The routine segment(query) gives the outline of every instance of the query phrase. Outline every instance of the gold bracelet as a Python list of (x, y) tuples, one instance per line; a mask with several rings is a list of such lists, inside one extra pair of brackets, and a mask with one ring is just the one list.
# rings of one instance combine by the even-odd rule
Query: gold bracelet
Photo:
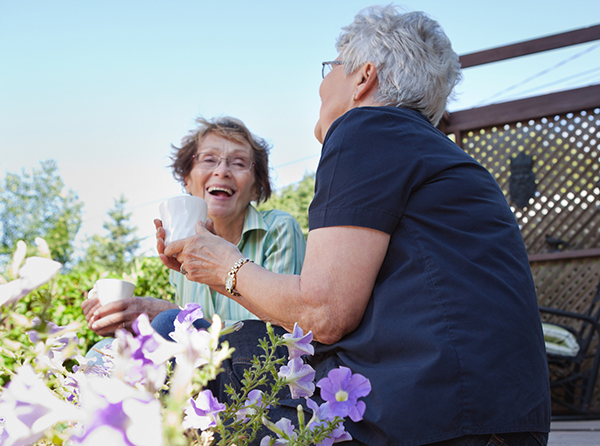
[(241, 266), (249, 262), (255, 263), (250, 259), (246, 258), (242, 258), (236, 262), (228, 273), (225, 282), (225, 287), (228, 293), (232, 295), (238, 297), (242, 295), (236, 291), (236, 282), (237, 284), (236, 275)]

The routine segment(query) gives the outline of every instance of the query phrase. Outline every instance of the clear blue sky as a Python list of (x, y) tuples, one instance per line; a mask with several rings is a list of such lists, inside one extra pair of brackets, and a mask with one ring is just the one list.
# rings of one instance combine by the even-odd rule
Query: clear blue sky
[[(318, 113), (321, 62), (336, 58), (334, 43), (341, 27), (351, 22), (358, 10), (376, 3), (371, 0), (256, 0), (250, 1), (166, 0), (160, 1), (0, 0), (0, 176), (39, 166), (41, 159), (57, 159), (61, 176), (84, 202), (84, 223), (78, 239), (97, 233), (103, 234), (102, 223), (115, 198), (125, 193), (139, 236), (149, 237), (143, 248), (153, 249), (153, 222), (160, 200), (182, 192), (167, 168), (170, 144), (178, 144), (197, 116), (233, 115), (245, 121), (251, 130), (274, 144), (271, 156), (274, 183), (278, 188), (299, 181), (304, 174), (315, 171), (320, 148), (312, 133)], [(458, 55), (593, 25), (600, 24), (600, 6), (597, 0), (546, 1), (508, 0), (499, 3), (479, 0), (408, 0), (398, 4), (409, 10), (424, 10), (442, 24)], [(465, 71), (465, 81), (458, 87), (459, 99), (449, 110), (466, 109), (530, 77), (586, 50), (590, 51), (495, 100), (508, 100), (513, 95), (531, 95), (600, 82), (600, 50), (596, 42)]]

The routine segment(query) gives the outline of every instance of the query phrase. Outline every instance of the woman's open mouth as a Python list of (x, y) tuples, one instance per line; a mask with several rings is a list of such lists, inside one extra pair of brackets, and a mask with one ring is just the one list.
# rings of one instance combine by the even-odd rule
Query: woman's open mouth
[(207, 187), (207, 192), (212, 195), (218, 197), (231, 197), (235, 192), (231, 189), (223, 187), (209, 187), (208, 189)]

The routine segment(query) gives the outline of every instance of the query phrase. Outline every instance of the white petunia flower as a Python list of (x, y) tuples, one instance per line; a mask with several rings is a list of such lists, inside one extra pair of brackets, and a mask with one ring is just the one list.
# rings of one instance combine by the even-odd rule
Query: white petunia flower
[(47, 429), (62, 421), (76, 421), (80, 418), (81, 413), (78, 408), (60, 399), (48, 389), (45, 383), (33, 370), (31, 366), (27, 365), (18, 369), (17, 373), (2, 393), (0, 399), (0, 418), (4, 418), (4, 431), (1, 436), (3, 446), (10, 446), (32, 444), (44, 436)]
[[(61, 263), (48, 259), (40, 257), (30, 257), (25, 260), (25, 264), (18, 270), (18, 278), (5, 284), (0, 285), (0, 306), (18, 301), (20, 299), (49, 281), (59, 272), (62, 267)], [(13, 263), (13, 268), (18, 262), (17, 256), (15, 252), (15, 260)]]

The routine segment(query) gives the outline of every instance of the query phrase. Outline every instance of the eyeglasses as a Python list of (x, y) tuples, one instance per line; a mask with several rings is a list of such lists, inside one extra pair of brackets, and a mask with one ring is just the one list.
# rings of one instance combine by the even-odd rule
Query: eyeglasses
[(250, 159), (242, 156), (235, 156), (224, 158), (212, 153), (199, 153), (191, 157), (196, 160), (196, 165), (200, 168), (207, 171), (216, 169), (220, 164), (222, 160), (225, 160), (227, 167), (234, 172), (245, 172), (250, 170), (254, 164)]
[(336, 60), (334, 61), (330, 61), (322, 62), (322, 75), (323, 79), (333, 68), (333, 65), (341, 65), (345, 62)]

